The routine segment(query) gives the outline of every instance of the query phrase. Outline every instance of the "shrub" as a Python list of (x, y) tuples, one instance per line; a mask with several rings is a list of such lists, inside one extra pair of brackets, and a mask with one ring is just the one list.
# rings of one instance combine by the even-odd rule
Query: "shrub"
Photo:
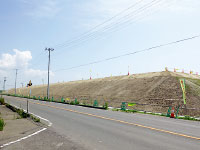
[(22, 118), (26, 118), (30, 116), (30, 115), (26, 113), (21, 109), (17, 109), (17, 111), (16, 111)]
[(0, 119), (0, 131), (2, 131), (5, 125), (4, 121), (1, 117)]
[(0, 101), (0, 105), (5, 105), (4, 97), (3, 99), (1, 96)]
[(115, 108), (113, 109), (111, 110), (113, 111), (119, 111), (119, 109)]
[(74, 105), (79, 105), (80, 102), (78, 101), (73, 102), (76, 104)]
[(165, 116), (167, 115), (162, 113), (160, 116)]
[(108, 108), (108, 103), (106, 101), (105, 104), (103, 106), (107, 111)]
[(30, 116), (33, 121), (36, 122), (40, 122), (40, 119), (32, 115)]
[(76, 103), (73, 101), (71, 101), (70, 104), (73, 105)]
[(13, 111), (13, 112), (17, 112), (22, 118), (26, 118), (31, 116), (30, 115), (26, 113), (21, 109), (17, 109), (14, 107), (8, 104), (6, 104), (6, 108), (7, 107)]

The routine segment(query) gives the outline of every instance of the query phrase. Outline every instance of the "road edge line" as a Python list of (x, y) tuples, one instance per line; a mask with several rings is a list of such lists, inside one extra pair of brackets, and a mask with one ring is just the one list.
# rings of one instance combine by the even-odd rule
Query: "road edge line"
[[(39, 133), (44, 131), (48, 128), (44, 128), (42, 129), (37, 131), (31, 134), (21, 138), (14, 141), (12, 141), (8, 143), (1, 145), (0, 144), (0, 148), (3, 148), (10, 145), (21, 141), (33, 136), (39, 134)], [(48, 122), (48, 127), (52, 126), (52, 124), (49, 120), (42, 117), (38, 115), (34, 115), (36, 114), (30, 112), (30, 114), (31, 114), (39, 118)], [(22, 109), (17, 106), (13, 104), (10, 104), (19, 109)], [(25, 111), (24, 108), (23, 110)]]
[(41, 132), (46, 130), (48, 128), (44, 128), (31, 134), (27, 136), (26, 136), (14, 141), (12, 141), (8, 143), (1, 145), (0, 148), (2, 148), (10, 145), (21, 141), (33, 136), (39, 134)]

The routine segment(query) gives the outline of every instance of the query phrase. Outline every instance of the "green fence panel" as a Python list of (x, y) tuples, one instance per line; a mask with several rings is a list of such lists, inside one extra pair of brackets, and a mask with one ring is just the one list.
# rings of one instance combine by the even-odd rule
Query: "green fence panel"
[(126, 102), (122, 102), (121, 106), (121, 110), (126, 110), (127, 106), (125, 105), (127, 105)]
[(98, 107), (98, 101), (96, 99), (93, 104), (94, 107)]

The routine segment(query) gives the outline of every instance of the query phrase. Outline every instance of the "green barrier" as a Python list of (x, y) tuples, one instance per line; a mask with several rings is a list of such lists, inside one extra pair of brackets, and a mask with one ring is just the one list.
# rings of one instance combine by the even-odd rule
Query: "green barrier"
[(75, 98), (74, 104), (77, 105), (79, 104), (79, 100), (78, 102), (77, 98)]
[(98, 101), (96, 99), (93, 104), (94, 107), (98, 107)]
[(167, 117), (170, 117), (171, 115), (171, 111), (172, 107), (169, 107), (167, 114)]
[(52, 103), (54, 101), (54, 97), (52, 97)]
[(47, 97), (44, 97), (45, 102), (47, 99)]
[(61, 101), (61, 102), (65, 102), (64, 98), (62, 96)]
[(126, 107), (126, 102), (122, 102), (121, 106), (121, 110), (124, 110), (125, 112), (127, 105)]
[(177, 120), (178, 116), (180, 106), (178, 106), (176, 110), (176, 118)]

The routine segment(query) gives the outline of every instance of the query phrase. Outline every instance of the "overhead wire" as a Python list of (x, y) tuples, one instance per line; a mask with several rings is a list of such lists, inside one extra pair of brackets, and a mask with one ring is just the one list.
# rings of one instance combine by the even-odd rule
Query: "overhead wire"
[[(65, 47), (70, 48), (71, 48), (87, 41), (90, 40), (98, 39), (98, 37), (102, 36), (106, 33), (104, 32), (108, 32), (109, 31), (117, 28), (121, 26), (119, 25), (122, 25), (131, 22), (129, 21), (133, 21), (131, 20), (134, 19), (129, 17), (133, 17), (131, 16), (128, 17), (131, 19), (126, 20), (123, 22), (120, 21), (116, 23), (114, 23), (109, 26), (105, 27), (101, 30), (97, 31), (96, 32), (91, 34), (86, 38), (81, 40), (82, 41), (76, 41), (78, 42), (73, 44), (75, 45), (72, 44), (68, 46)], [(145, 10), (149, 8), (158, 3), (159, 2), (152, 4), (145, 8), (141, 10), (141, 12), (138, 12), (135, 14), (134, 15), (138, 14)], [(136, 19), (135, 22), (137, 21)], [(115, 31), (117, 31), (116, 29)]]
[(66, 41), (61, 44), (58, 44), (52, 47), (57, 48), (63, 46), (66, 44), (70, 43), (75, 40), (75, 41), (83, 37), (89, 33), (93, 31), (99, 27), (111, 21), (119, 16), (125, 12), (133, 8), (144, 1), (145, 0), (139, 0), (139, 1), (133, 4), (127, 8), (121, 11), (115, 15), (99, 24), (95, 26), (89, 30), (78, 36), (73, 38), (74, 39), (68, 40)]
[[(136, 23), (147, 17), (149, 15), (151, 14), (149, 13), (154, 13), (158, 10), (154, 10), (154, 12), (152, 11), (148, 12), (148, 11), (145, 12), (146, 14), (143, 13), (142, 15), (137, 17), (136, 19), (132, 21), (132, 19), (130, 19), (124, 22), (120, 23), (120, 26), (117, 26), (113, 28), (110, 29), (112, 30), (107, 31), (107, 35), (109, 33), (110, 34), (125, 28), (126, 27), (131, 24)], [(98, 37), (95, 37), (90, 40), (98, 39), (102, 38), (101, 34), (103, 35), (104, 33), (100, 33)], [(161, 3), (157, 4), (160, 5), (161, 5)], [(124, 26), (121, 26), (122, 25)]]
[(52, 72), (55, 72), (69, 70), (82, 67), (90, 65), (99, 63), (115, 59), (122, 57), (124, 57), (130, 55), (134, 55), (134, 54), (143, 52), (148, 51), (162, 47), (165, 47), (166, 46), (175, 44), (190, 40), (197, 38), (199, 38), (200, 37), (200, 33), (199, 35), (194, 36), (182, 39), (167, 43), (163, 44), (162, 44), (148, 48), (142, 50), (134, 51), (136, 52), (127, 53), (125, 54), (112, 57), (101, 60), (96, 61), (85, 64), (80, 65), (64, 69), (59, 69)]
[(77, 40), (67, 44), (61, 46), (56, 48), (56, 49), (60, 49), (65, 47), (69, 47), (70, 48), (72, 44), (76, 45), (86, 41), (97, 34), (97, 33), (106, 31), (107, 30), (111, 28), (113, 28), (113, 26), (115, 26), (121, 22), (126, 18), (129, 17), (129, 18), (135, 15), (135, 16), (140, 13), (156, 4), (162, 0), (152, 0), (152, 1), (142, 6), (137, 9), (126, 15), (121, 17), (119, 21), (119, 18), (117, 21), (119, 22), (115, 23), (117, 22), (111, 22), (111, 24), (109, 24), (100, 29), (90, 33), (91, 34), (88, 34), (82, 37)]
[[(110, 34), (114, 32), (118, 31), (129, 25), (129, 24), (136, 23), (143, 19), (148, 15), (150, 15), (150, 12), (153, 13), (151, 12), (153, 11), (148, 10), (151, 11), (149, 12), (147, 13), (149, 14), (144, 14), (144, 17), (142, 13), (142, 15), (137, 18), (137, 21), (136, 19), (133, 23), (133, 20), (132, 23), (130, 18), (128, 21), (127, 21), (123, 23), (125, 25), (127, 26), (118, 26), (118, 28), (112, 28), (115, 30), (109, 30), (113, 32), (110, 32)], [(94, 39), (92, 40), (103, 38), (106, 36), (101, 36), (95, 37), (95, 36), (90, 40)], [(155, 5), (158, 6), (164, 4), (162, 3), (154, 3), (154, 7)], [(75, 46), (77, 45), (71, 45), (73, 46), (69, 47), (70, 48), (74, 47)], [(150, 7), (149, 5), (148, 9)], [(154, 12), (156, 11), (155, 9)], [(169, 4), (168, 2), (167, 4)], [(102, 34), (104, 34), (103, 32)]]

